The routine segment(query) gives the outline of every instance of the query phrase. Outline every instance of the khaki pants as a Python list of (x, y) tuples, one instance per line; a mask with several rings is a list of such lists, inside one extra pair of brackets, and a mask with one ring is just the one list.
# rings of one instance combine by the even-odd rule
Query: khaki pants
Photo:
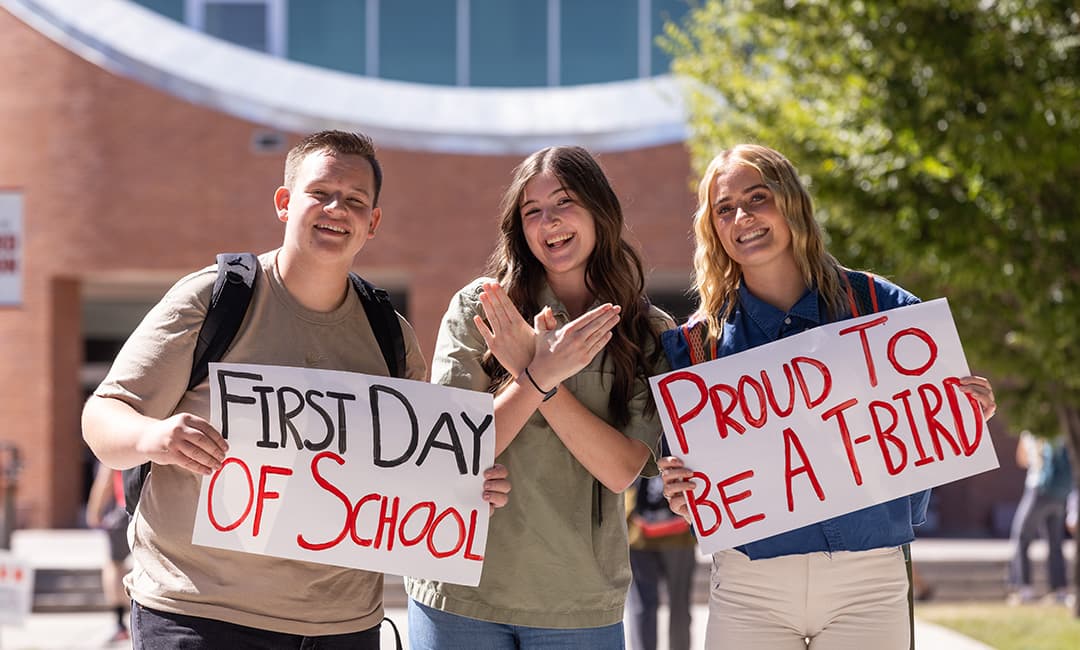
[(909, 582), (902, 549), (894, 547), (859, 552), (813, 553), (752, 561), (739, 551), (727, 550), (714, 554), (705, 648), (709, 650), (745, 649), (778, 650), (908, 650), (911, 643), (911, 611), (908, 598)]

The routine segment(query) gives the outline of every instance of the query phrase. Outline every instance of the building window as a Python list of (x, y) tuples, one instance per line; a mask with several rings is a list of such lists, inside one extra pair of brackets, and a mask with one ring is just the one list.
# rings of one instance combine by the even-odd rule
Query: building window
[(507, 2), (503, 0), (471, 0), (470, 5), (469, 82), (474, 86), (514, 87), (547, 85), (547, 5), (542, 2)]
[(195, 29), (229, 42), (278, 56), (286, 56), (285, 34), (286, 30), (286, 0), (185, 0), (185, 22)]
[(195, 29), (236, 44), (316, 66), (353, 74), (431, 84), (500, 87), (563, 86), (616, 81), (665, 74), (670, 70), (671, 56), (655, 43), (666, 21), (681, 23), (689, 12), (691, 0), (133, 0), (137, 4), (186, 23)]
[(361, 75), (367, 72), (366, 48), (367, 8), (363, 0), (306, 0), (302, 2), (290, 2), (288, 9), (288, 54), (291, 59), (325, 68)]
[(185, 0), (136, 0), (136, 3), (155, 12), (179, 22), (184, 23)]
[(665, 74), (670, 71), (671, 63), (671, 55), (657, 44), (657, 37), (664, 33), (664, 27), (667, 22), (671, 22), (681, 25), (689, 10), (688, 0), (648, 0), (651, 4), (651, 12), (650, 42), (646, 45), (651, 51), (651, 70), (646, 74), (657, 75)]
[(638, 78), (638, 28), (639, 0), (576, 0), (572, 2), (562, 2), (560, 20), (561, 44), (560, 85), (569, 85), (606, 82)]
[(378, 3), (379, 34), (378, 75), (383, 78), (431, 84), (453, 85), (457, 84), (457, 0), (392, 0)]

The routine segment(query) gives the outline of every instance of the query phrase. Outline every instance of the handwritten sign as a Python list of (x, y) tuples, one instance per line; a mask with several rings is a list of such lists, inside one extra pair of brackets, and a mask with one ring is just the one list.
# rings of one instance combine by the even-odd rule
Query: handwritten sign
[(32, 567), (25, 561), (9, 551), (0, 550), (0, 624), (22, 625), (30, 614), (32, 607), (34, 571)]
[(695, 488), (687, 497), (702, 552), (713, 553), (996, 468), (999, 464), (977, 402), (958, 389), (958, 378), (970, 374), (947, 302), (942, 299), (822, 326), (742, 353), (650, 378), (670, 448), (695, 472)]
[(0, 191), (0, 306), (11, 306), (20, 305), (22, 301), (22, 215), (23, 205), (21, 192)]
[(484, 470), (494, 462), (493, 398), (488, 394), (406, 380), (338, 371), (245, 364), (210, 364), (211, 421), (229, 441), (230, 451), (220, 470), (203, 480), (192, 543), (234, 550), (447, 581), (474, 586), (479, 583), (487, 536), (489, 505), (482, 500)]

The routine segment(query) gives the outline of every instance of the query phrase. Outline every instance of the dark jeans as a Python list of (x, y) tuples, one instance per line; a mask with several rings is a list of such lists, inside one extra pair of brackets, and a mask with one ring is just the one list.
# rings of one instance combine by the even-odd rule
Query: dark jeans
[(690, 610), (691, 590), (696, 563), (695, 546), (654, 551), (629, 550), (633, 577), (626, 604), (630, 631), (630, 645), (633, 650), (655, 650), (657, 646), (657, 609), (659, 605), (659, 586), (661, 582), (666, 584), (669, 613), (669, 630), (668, 647), (672, 650), (687, 650), (690, 645), (691, 614)]
[(1012, 526), (1011, 539), (1014, 545), (1013, 556), (1009, 569), (1009, 581), (1012, 587), (1032, 586), (1031, 563), (1028, 553), (1029, 544), (1042, 533), (1046, 537), (1048, 553), (1047, 560), (1048, 582), (1052, 591), (1066, 587), (1066, 570), (1063, 552), (1064, 524), (1066, 509), (1066, 498), (1038, 494), (1034, 488), (1026, 488), (1018, 505)]
[(331, 635), (307, 637), (258, 629), (211, 619), (182, 615), (150, 609), (133, 602), (131, 616), (131, 630), (134, 650), (249, 650), (380, 650), (380, 631), (378, 626), (359, 632)]

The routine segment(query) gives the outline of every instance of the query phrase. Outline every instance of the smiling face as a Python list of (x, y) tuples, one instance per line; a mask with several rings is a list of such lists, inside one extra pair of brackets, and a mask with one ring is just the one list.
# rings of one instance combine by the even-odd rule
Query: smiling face
[(586, 266), (596, 244), (596, 229), (593, 217), (576, 196), (564, 187), (557, 177), (549, 171), (542, 171), (531, 179), (526, 184), (519, 203), (523, 232), (530, 251), (543, 266), (550, 282), (557, 279), (573, 279), (584, 283)]
[(720, 171), (712, 181), (710, 195), (711, 217), (716, 234), (727, 256), (741, 267), (744, 275), (770, 269), (789, 268), (794, 259), (792, 248), (792, 232), (787, 220), (778, 207), (775, 194), (765, 183), (757, 170), (747, 165), (733, 164)]
[(375, 192), (375, 176), (371, 163), (363, 156), (351, 154), (337, 154), (323, 150), (309, 153), (299, 165), (292, 186), (279, 188), (274, 196), (279, 219), (287, 224), (282, 254), (295, 261), (317, 264), (333, 264), (348, 268), (355, 256), (374, 235), (381, 218), (381, 210), (373, 207)]

